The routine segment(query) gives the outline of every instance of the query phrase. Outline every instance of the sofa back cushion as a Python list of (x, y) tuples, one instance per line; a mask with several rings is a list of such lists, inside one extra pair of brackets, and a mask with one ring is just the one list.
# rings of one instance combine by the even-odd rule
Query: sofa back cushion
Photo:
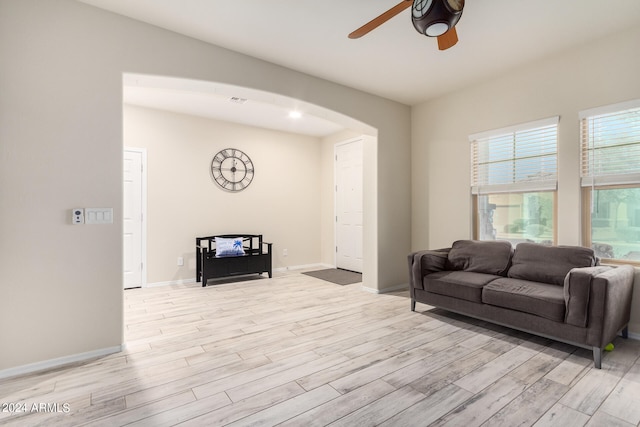
[(503, 241), (486, 241), (460, 240), (454, 242), (448, 254), (447, 265), (447, 269), (452, 270), (457, 270), (505, 276), (509, 268), (513, 251), (512, 246), (509, 242)]
[(578, 246), (549, 246), (532, 243), (520, 243), (516, 247), (508, 273), (508, 277), (563, 286), (566, 275), (573, 267), (590, 267), (596, 265), (596, 258), (592, 249)]

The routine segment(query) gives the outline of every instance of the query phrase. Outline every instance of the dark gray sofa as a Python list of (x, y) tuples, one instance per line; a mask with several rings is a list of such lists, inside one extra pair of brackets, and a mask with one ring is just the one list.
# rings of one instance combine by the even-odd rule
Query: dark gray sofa
[(462, 240), (454, 242), (451, 248), (420, 251), (409, 255), (411, 310), (415, 311), (417, 301), (433, 306), (593, 350), (595, 368), (601, 368), (602, 349), (620, 332), (626, 338), (631, 308), (634, 268), (628, 265), (615, 267), (599, 265), (592, 249), (573, 246), (548, 246), (532, 243), (519, 243), (514, 250), (510, 242), (502, 241), (483, 241)]

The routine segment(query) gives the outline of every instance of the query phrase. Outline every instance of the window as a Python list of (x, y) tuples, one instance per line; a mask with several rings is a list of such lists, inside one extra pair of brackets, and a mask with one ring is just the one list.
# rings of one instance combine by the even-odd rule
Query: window
[(598, 256), (609, 261), (613, 260), (640, 262), (640, 100), (592, 109), (580, 113), (581, 133), (581, 184), (583, 188), (583, 240), (585, 245), (593, 248)]
[(471, 188), (474, 201), (474, 238), (482, 240), (508, 240), (515, 244), (524, 241), (553, 244), (556, 240), (557, 139), (558, 116), (507, 128), (494, 130), (470, 136), (472, 165)]

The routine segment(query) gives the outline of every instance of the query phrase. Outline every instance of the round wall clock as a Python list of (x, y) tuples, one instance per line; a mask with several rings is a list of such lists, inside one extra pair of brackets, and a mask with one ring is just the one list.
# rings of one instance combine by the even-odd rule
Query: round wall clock
[(214, 156), (211, 165), (212, 176), (214, 181), (225, 190), (233, 192), (239, 192), (246, 188), (251, 182), (254, 176), (254, 167), (252, 162), (248, 155), (238, 149), (228, 148), (220, 151)]

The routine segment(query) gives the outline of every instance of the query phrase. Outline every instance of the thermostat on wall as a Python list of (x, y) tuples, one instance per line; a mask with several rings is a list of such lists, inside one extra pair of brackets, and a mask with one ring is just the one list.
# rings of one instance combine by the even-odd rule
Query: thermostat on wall
[(84, 224), (84, 209), (82, 208), (73, 208), (72, 211), (72, 224), (76, 225), (79, 224)]

